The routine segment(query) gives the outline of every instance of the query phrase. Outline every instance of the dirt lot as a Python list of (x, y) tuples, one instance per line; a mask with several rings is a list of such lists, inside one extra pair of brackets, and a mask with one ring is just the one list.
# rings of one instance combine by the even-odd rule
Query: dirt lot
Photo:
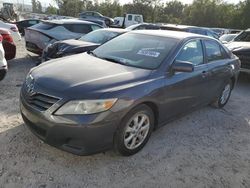
[(28, 56), (22, 41), (18, 46), (17, 58), (9, 62), (9, 72), (5, 80), (0, 83), (0, 187), (21, 187), (25, 188), (32, 187), (48, 188), (65, 187), (177, 187), (231, 187), (235, 188), (250, 187), (250, 75), (241, 75), (237, 86), (233, 93), (230, 101), (226, 107), (220, 110), (208, 107), (198, 110), (155, 131), (146, 147), (139, 153), (131, 157), (121, 157), (111, 151), (86, 157), (80, 157), (64, 152), (42, 143), (25, 127), (19, 112), (19, 95), (20, 87), (29, 69), (35, 65), (36, 57)]

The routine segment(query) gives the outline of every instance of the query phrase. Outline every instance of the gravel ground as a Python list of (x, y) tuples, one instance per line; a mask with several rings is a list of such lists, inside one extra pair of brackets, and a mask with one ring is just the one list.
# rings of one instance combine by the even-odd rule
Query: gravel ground
[(5, 80), (0, 83), (0, 187), (21, 187), (25, 188), (34, 187), (44, 188), (71, 187), (172, 187), (220, 187), (233, 188), (250, 187), (250, 113), (250, 75), (241, 75), (237, 86), (233, 93), (230, 101), (224, 109), (217, 109), (206, 107), (185, 116), (155, 131), (145, 148), (136, 155), (129, 157), (122, 157), (117, 155), (112, 151), (85, 157), (75, 156), (42, 143), (25, 127), (19, 112), (19, 94), (21, 85), (29, 69), (35, 65), (37, 58), (26, 52), (23, 42), (19, 42), (17, 59), (9, 61), (9, 71)]

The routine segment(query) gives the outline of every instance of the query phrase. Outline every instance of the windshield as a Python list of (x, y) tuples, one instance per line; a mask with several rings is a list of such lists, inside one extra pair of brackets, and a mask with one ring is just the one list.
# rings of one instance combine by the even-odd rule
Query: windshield
[(224, 34), (226, 35), (222, 35), (220, 38), (221, 41), (225, 41), (229, 42), (234, 39), (234, 37), (237, 35)]
[(156, 69), (169, 54), (172, 49), (177, 45), (178, 41), (177, 39), (170, 38), (164, 37), (147, 35), (141, 34), (131, 33), (127, 33), (116, 38), (106, 43), (93, 51), (94, 55), (100, 58), (105, 59), (117, 63), (123, 64), (129, 66), (137, 67), (147, 69)]
[(238, 35), (234, 40), (235, 41), (250, 42), (250, 31), (244, 31)]
[(100, 30), (96, 30), (81, 37), (79, 40), (89, 42), (100, 44), (102, 44), (106, 42), (119, 35), (121, 33), (113, 32), (115, 31)]

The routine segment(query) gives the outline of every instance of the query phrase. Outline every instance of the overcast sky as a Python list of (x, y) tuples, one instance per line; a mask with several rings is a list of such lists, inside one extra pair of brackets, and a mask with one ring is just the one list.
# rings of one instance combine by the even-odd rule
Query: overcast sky
[[(26, 4), (31, 4), (31, 0), (2, 0), (6, 2), (22, 3), (24, 2)], [(40, 0), (40, 1), (42, 4), (42, 6), (48, 6), (50, 3), (54, 5), (54, 3), (55, 5), (54, 0)], [(237, 3), (241, 0), (225, 0), (225, 2), (233, 3)], [(119, 1), (123, 4), (134, 1), (132, 0), (121, 0)], [(186, 3), (192, 3), (193, 0), (180, 0), (181, 2)], [(162, 0), (162, 2), (166, 2), (171, 0)]]

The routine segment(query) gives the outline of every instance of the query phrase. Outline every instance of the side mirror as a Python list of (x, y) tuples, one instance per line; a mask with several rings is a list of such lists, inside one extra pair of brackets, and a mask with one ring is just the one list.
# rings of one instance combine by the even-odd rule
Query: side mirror
[(173, 64), (172, 66), (172, 70), (175, 72), (193, 72), (194, 70), (194, 66), (191, 62), (183, 61), (176, 60)]

